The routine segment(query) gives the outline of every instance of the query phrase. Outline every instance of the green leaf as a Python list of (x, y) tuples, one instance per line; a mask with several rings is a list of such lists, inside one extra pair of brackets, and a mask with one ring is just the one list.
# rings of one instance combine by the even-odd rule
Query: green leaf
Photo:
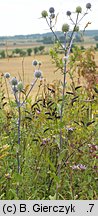
[(49, 195), (49, 199), (52, 200), (56, 200), (56, 194), (55, 192), (54, 196)]

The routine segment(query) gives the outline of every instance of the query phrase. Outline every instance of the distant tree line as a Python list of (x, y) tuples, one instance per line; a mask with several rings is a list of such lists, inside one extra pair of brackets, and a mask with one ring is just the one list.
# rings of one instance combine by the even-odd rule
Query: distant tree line
[(44, 54), (44, 52), (45, 46), (38, 46), (40, 47), (35, 47), (32, 49), (33, 48), (29, 48), (25, 50), (18, 48), (17, 48), (11, 51), (13, 52), (10, 54), (8, 54), (5, 50), (1, 50), (0, 53), (0, 58), (11, 57), (9, 58), (14, 57), (18, 57), (18, 56), (22, 57), (27, 56), (31, 56), (32, 54), (36, 55), (37, 54)]

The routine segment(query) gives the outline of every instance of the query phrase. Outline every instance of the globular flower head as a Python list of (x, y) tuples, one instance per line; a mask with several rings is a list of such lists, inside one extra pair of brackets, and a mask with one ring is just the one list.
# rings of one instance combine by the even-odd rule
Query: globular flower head
[(15, 86), (16, 84), (17, 86), (18, 82), (16, 78), (17, 77), (13, 77), (11, 81), (11, 84)]
[(67, 24), (63, 24), (62, 28), (62, 32), (68, 32), (69, 30), (69, 25)]
[(22, 81), (19, 81), (17, 85), (18, 92), (19, 90), (21, 92), (23, 89), (23, 85)]
[(35, 70), (34, 75), (36, 78), (41, 78), (42, 76), (42, 71), (38, 70)]
[(78, 32), (79, 30), (79, 26), (76, 26), (74, 29), (75, 32)]
[(71, 11), (67, 11), (66, 14), (67, 16), (71, 16)]
[(81, 13), (82, 12), (82, 8), (79, 6), (77, 7), (76, 8), (76, 13)]
[(47, 11), (45, 10), (43, 10), (41, 14), (43, 18), (46, 18), (48, 15)]
[(54, 19), (55, 18), (55, 14), (53, 12), (50, 17), (52, 18), (50, 19)]
[(12, 89), (14, 93), (17, 93), (18, 92), (17, 85), (12, 85)]
[(38, 61), (37, 60), (33, 60), (32, 64), (33, 66), (37, 66), (38, 65)]
[(49, 11), (51, 14), (55, 12), (55, 11), (54, 7), (50, 7), (49, 10)]
[(4, 77), (8, 79), (9, 77), (10, 79), (10, 73), (6, 73), (5, 72)]
[(86, 6), (87, 9), (90, 9), (91, 7), (91, 3), (87, 3)]
[(40, 62), (39, 60), (38, 65), (41, 66), (42, 64), (41, 60)]

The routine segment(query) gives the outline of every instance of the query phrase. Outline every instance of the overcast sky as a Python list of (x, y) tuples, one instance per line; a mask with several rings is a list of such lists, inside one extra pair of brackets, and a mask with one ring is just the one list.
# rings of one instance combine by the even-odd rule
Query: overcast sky
[(80, 27), (82, 30), (83, 26), (85, 26), (87, 22), (91, 22), (91, 25), (89, 25), (88, 29), (98, 29), (98, 0), (47, 0), (0, 0), (0, 36), (7, 36), (11, 35), (28, 34), (41, 33), (49, 31), (49, 29), (44, 19), (40, 19), (42, 10), (49, 10), (49, 7), (54, 7), (55, 9), (55, 14), (59, 13), (57, 25), (55, 26), (55, 30), (61, 30), (62, 23), (63, 24), (67, 22), (71, 24), (68, 19), (66, 15), (66, 11), (68, 10), (75, 11), (76, 6), (82, 6), (84, 12), (85, 10), (85, 6), (88, 2), (92, 4), (92, 8), (88, 15), (82, 21)]

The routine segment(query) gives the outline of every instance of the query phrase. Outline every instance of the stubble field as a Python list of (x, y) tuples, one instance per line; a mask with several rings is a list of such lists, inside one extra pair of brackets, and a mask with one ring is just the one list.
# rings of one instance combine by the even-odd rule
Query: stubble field
[[(33, 65), (32, 67), (32, 61), (35, 59), (42, 62), (41, 68), (40, 69), (42, 72), (44, 80), (46, 80), (47, 83), (51, 83), (56, 80), (61, 80), (61, 73), (59, 72), (55, 72), (56, 69), (54, 64), (52, 64), (52, 61), (50, 56), (48, 55), (35, 55), (37, 56), (24, 57), (26, 58), (21, 57), (2, 59), (0, 61), (0, 73), (10, 72), (8, 73), (10, 73), (12, 77), (16, 77), (23, 80), (23, 76), (24, 77), (24, 81), (25, 85), (31, 84), (34, 78), (34, 71), (35, 69)], [(39, 82), (39, 79), (35, 86), (33, 90), (33, 97), (37, 93), (40, 80)]]
[[(52, 63), (52, 60), (50, 55), (39, 55), (33, 56), (35, 55), (28, 57), (19, 57), (9, 58), (1, 59), (0, 62), (0, 73), (3, 74), (7, 72), (9, 72), (10, 73), (12, 77), (17, 77), (20, 81), (20, 79), (24, 80), (25, 85), (30, 85), (34, 78), (34, 66), (32, 66), (32, 61), (35, 59), (42, 62), (41, 68), (40, 68), (42, 72), (44, 80), (47, 82), (45, 83), (52, 83), (55, 81), (63, 79), (60, 71), (55, 72), (56, 70), (55, 64)], [(33, 99), (36, 94), (37, 94), (39, 83), (39, 81), (38, 81), (33, 90), (33, 95), (32, 93)], [(96, 52), (95, 55), (95, 60), (98, 66), (98, 52)], [(62, 57), (63, 59), (63, 56)]]

